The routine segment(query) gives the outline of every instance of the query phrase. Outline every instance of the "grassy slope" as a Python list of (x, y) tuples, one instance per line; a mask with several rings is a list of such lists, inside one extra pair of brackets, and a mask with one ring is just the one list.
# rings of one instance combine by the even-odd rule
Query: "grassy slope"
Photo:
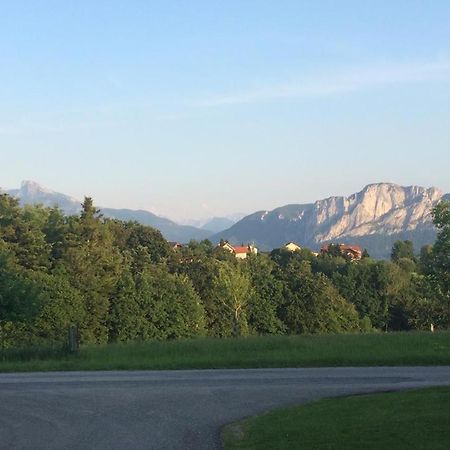
[(226, 427), (222, 434), (225, 450), (264, 449), (344, 449), (406, 449), (450, 449), (450, 387), (393, 393), (369, 395), (324, 400), (302, 406), (275, 411)]
[(90, 346), (82, 347), (78, 355), (53, 357), (46, 352), (34, 354), (29, 349), (26, 354), (17, 353), (13, 355), (6, 353), (6, 360), (0, 359), (0, 372), (54, 370), (114, 370), (221, 368), (351, 366), (390, 365), (450, 365), (450, 332), (439, 333), (399, 333), (356, 335), (333, 335), (256, 337), (233, 339), (201, 339), (180, 341), (154, 342), (101, 346)]

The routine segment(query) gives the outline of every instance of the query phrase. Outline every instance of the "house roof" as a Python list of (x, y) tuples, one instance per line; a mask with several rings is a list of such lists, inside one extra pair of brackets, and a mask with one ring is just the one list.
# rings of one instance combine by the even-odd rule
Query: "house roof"
[(362, 249), (360, 246), (354, 245), (347, 245), (343, 244), (340, 246), (341, 250), (347, 251), (360, 252), (362, 253)]
[[(357, 253), (362, 253), (362, 249), (360, 246), (356, 245), (339, 244), (339, 248), (343, 251), (349, 251)], [(330, 244), (326, 244), (321, 247), (322, 252), (323, 251), (326, 252), (329, 250), (330, 246)]]
[(249, 253), (249, 249), (248, 246), (233, 246), (235, 253)]

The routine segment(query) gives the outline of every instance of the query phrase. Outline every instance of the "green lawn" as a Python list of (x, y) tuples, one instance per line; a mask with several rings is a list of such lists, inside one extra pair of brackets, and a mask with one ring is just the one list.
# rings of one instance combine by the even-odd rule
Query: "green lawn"
[(198, 339), (190, 340), (109, 345), (105, 346), (86, 346), (81, 348), (78, 355), (71, 356), (53, 352), (47, 349), (28, 349), (24, 351), (6, 351), (0, 358), (0, 372), (23, 371), (77, 370), (115, 370), (169, 369), (236, 368), (345, 366), (406, 365), (450, 365), (450, 332), (438, 333), (397, 333), (291, 336), (254, 337), (231, 339)]
[(295, 449), (309, 450), (336, 449), (351, 449), (360, 450), (381, 449), (385, 450), (394, 449), (398, 450), (425, 449), (450, 449), (450, 387), (349, 397), (324, 400), (297, 407), (275, 411), (228, 426), (223, 430), (222, 435), (225, 450), (264, 449), (290, 450)]

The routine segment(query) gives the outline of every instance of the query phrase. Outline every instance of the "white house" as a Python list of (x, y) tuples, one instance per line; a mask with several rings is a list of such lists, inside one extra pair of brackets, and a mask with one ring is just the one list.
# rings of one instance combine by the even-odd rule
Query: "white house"
[(230, 242), (225, 241), (218, 245), (225, 250), (226, 250), (235, 255), (236, 258), (241, 259), (246, 259), (248, 255), (253, 254), (258, 254), (258, 250), (254, 245), (250, 244), (246, 246), (234, 246), (229, 243)]
[(301, 247), (297, 244), (294, 242), (289, 242), (284, 245), (284, 249), (285, 249), (292, 252), (299, 251), (301, 250)]

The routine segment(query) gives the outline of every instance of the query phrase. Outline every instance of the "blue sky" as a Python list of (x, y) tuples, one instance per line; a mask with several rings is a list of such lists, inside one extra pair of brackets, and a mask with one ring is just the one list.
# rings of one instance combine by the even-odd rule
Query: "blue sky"
[(32, 179), (51, 188), (80, 198), (89, 193), (99, 205), (148, 209), (179, 220), (274, 208), (283, 204), (307, 202), (331, 195), (351, 194), (370, 182), (389, 181), (404, 184), (434, 185), (450, 193), (450, 2), (446, 0), (420, 1), (196, 1), (0, 1), (0, 117), (1, 187), (17, 187), (22, 179)]

